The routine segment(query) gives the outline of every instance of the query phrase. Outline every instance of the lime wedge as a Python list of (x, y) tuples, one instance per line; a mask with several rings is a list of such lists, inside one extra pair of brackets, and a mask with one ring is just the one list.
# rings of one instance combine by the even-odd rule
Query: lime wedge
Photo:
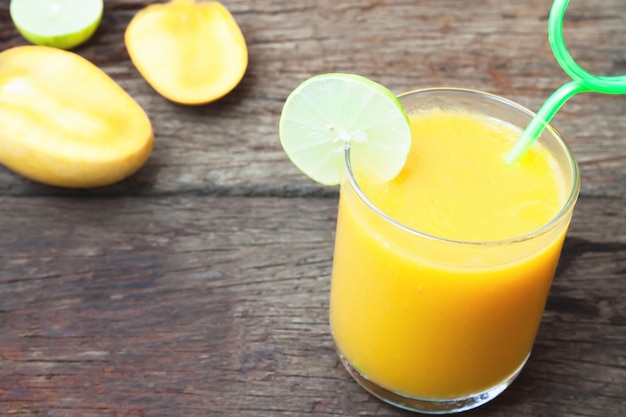
[(384, 181), (392, 180), (403, 169), (411, 144), (411, 129), (405, 110), (395, 95), (385, 87), (364, 77), (352, 74), (333, 73), (318, 75), (306, 80), (291, 93), (284, 104), (279, 124), (279, 135), (284, 151), (298, 169), (315, 181), (327, 185), (335, 185), (340, 182), (344, 172), (345, 150), (349, 147), (351, 166), (355, 172), (364, 173)]
[(16, 27), (22, 36), (32, 43), (64, 49), (71, 49), (86, 41), (93, 35), (101, 21), (103, 9), (103, 0), (11, 0), (10, 7), (10, 15)]

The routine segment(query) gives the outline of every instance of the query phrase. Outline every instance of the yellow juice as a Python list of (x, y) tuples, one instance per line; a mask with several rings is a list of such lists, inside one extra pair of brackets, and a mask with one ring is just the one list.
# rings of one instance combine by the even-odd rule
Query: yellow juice
[(566, 204), (572, 188), (550, 150), (538, 144), (517, 165), (505, 166), (503, 158), (521, 132), (514, 126), (469, 110), (447, 108), (409, 113), (413, 132), (412, 148), (406, 166), (397, 178), (388, 183), (380, 183), (364, 177), (342, 183), (333, 264), (330, 306), (331, 328), (339, 353), (361, 375), (384, 390), (406, 397), (439, 400), (464, 398), (487, 391), (515, 377), (530, 354), (560, 253), (571, 212), (558, 222), (551, 222)]

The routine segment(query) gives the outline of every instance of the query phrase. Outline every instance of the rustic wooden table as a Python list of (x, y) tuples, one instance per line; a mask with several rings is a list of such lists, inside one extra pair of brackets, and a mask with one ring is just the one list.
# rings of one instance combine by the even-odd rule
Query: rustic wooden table
[[(220, 101), (196, 108), (169, 103), (150, 88), (130, 62), (122, 39), (125, 28), (132, 16), (149, 1), (106, 0), (104, 19), (94, 38), (74, 51), (96, 63), (134, 97), (152, 119), (156, 144), (148, 163), (131, 178), (113, 186), (86, 190), (71, 190), (40, 185), (0, 169), (0, 415), (65, 417), (292, 416), (411, 416), (366, 394), (345, 372), (335, 354), (327, 320), (328, 297), (338, 190), (316, 185), (297, 171), (286, 158), (277, 138), (277, 125), (283, 102), (291, 90), (313, 74), (336, 71), (361, 73), (398, 92), (429, 86), (452, 86), (478, 89), (506, 96), (535, 110), (566, 79), (552, 55), (546, 37), (549, 0), (384, 0), (225, 0), (248, 41), (250, 65), (241, 85)], [(572, 98), (553, 120), (579, 159), (582, 177), (581, 195), (532, 356), (518, 380), (498, 398), (467, 416), (626, 416), (626, 118), (626, 97), (586, 94)], [(626, 3), (622, 0), (572, 1), (566, 16), (565, 37), (572, 54), (589, 70), (611, 76), (626, 73)], [(25, 43), (11, 24), (8, 0), (0, 0), (0, 50)]]

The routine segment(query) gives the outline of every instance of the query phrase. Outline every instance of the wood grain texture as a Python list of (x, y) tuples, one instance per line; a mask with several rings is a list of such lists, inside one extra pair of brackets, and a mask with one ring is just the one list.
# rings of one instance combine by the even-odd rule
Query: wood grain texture
[[(93, 39), (75, 51), (101, 67), (139, 102), (153, 122), (156, 139), (155, 150), (143, 170), (117, 185), (88, 190), (70, 190), (39, 185), (0, 168), (0, 416), (94, 417), (271, 416), (412, 416), (370, 397), (347, 375), (335, 355), (327, 318), (329, 285), (338, 189), (318, 186), (299, 173), (285, 157), (276, 135), (283, 101), (294, 87), (313, 74), (336, 71), (361, 73), (399, 92), (434, 86), (474, 88), (502, 95), (536, 110), (552, 91), (566, 81), (547, 44), (546, 30), (550, 1), (476, 0), (318, 0), (223, 0), (241, 27), (249, 45), (250, 65), (241, 85), (220, 101), (201, 107), (176, 106), (156, 94), (134, 69), (123, 44), (123, 32), (131, 17), (149, 1), (105, 0), (105, 18)], [(624, 417), (626, 406), (626, 98), (586, 94), (570, 100), (553, 121), (577, 154), (583, 179), (582, 191), (531, 360), (515, 383), (493, 402), (465, 415), (495, 417)], [(594, 73), (626, 74), (626, 3), (621, 0), (573, 1), (567, 12), (565, 34), (571, 53)], [(25, 43), (10, 23), (7, 0), (0, 0), (0, 50)]]
[[(102, 68), (137, 100), (153, 122), (156, 142), (152, 157), (140, 172), (123, 183), (95, 190), (75, 192), (31, 183), (5, 170), (0, 171), (0, 192), (6, 195), (138, 195), (158, 195), (182, 192), (221, 195), (321, 195), (333, 191), (310, 182), (296, 170), (286, 158), (277, 139), (278, 120), (284, 99), (300, 82), (314, 74), (326, 72), (356, 72), (376, 80), (398, 93), (419, 88), (448, 86), (477, 89), (503, 95), (535, 110), (566, 78), (553, 57), (547, 41), (547, 18), (550, 4), (546, 1), (472, 0), (460, 3), (456, 0), (382, 1), (346, 0), (342, 1), (266, 0), (224, 2), (239, 23), (249, 45), (250, 64), (242, 83), (224, 99), (206, 106), (188, 107), (172, 104), (154, 92), (133, 67), (123, 44), (124, 29), (134, 14), (149, 1), (106, 0), (103, 22), (92, 40), (75, 50)], [(554, 120), (580, 160), (583, 177), (583, 194), (601, 195), (618, 193), (626, 178), (622, 166), (626, 156), (621, 138), (626, 130), (626, 99), (587, 93), (570, 99)], [(572, 2), (566, 15), (565, 37), (572, 54), (588, 68), (602, 74), (626, 73), (625, 29), (626, 4), (620, 0)], [(13, 28), (8, 13), (8, 0), (0, 1), (0, 49), (26, 43)]]
[[(0, 206), (3, 223), (0, 328), (0, 408), (4, 415), (103, 416), (170, 416), (211, 415), (268, 416), (406, 415), (369, 397), (350, 379), (337, 360), (329, 333), (327, 311), (336, 201), (331, 198), (274, 198), (200, 197), (76, 199), (61, 197), (4, 197)], [(521, 377), (499, 398), (474, 413), (481, 416), (621, 416), (625, 408), (626, 310), (624, 304), (626, 249), (623, 224), (620, 233), (610, 237), (600, 231), (613, 224), (615, 232), (626, 213), (626, 207), (610, 199), (586, 199), (579, 204), (533, 354)]]

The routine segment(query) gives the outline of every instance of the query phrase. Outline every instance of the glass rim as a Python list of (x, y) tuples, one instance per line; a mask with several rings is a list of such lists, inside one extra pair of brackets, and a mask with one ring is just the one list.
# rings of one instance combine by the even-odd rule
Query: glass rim
[[(553, 229), (572, 209), (578, 199), (580, 188), (580, 174), (578, 165), (571, 149), (560, 134), (549, 122), (545, 128), (554, 138), (567, 157), (570, 167), (572, 182), (569, 195), (559, 211), (548, 221), (536, 229), (512, 237), (501, 239), (479, 241), (451, 239), (423, 232), (408, 226), (388, 215), (369, 199), (358, 183), (353, 173), (350, 157), (350, 146), (346, 147), (344, 152), (345, 164), (348, 179), (356, 194), (363, 203), (379, 217), (396, 227), (406, 232), (419, 237), (450, 244), (481, 246), (496, 246), (522, 242), (544, 234)], [(408, 96), (420, 94), (442, 92), (481, 96), (510, 108), (528, 117), (529, 121), (536, 115), (531, 110), (513, 101), (497, 95), (472, 89), (449, 87), (435, 87), (407, 91), (398, 95), (398, 99)]]

